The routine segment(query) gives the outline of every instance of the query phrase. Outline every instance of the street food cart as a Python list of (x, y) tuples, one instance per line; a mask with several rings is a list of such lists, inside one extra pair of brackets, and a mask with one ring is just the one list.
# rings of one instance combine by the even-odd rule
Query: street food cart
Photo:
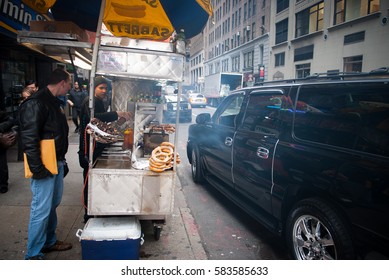
[[(93, 216), (116, 215), (135, 215), (141, 220), (152, 220), (154, 224), (154, 237), (158, 239), (165, 216), (172, 213), (174, 200), (174, 189), (176, 177), (176, 161), (174, 161), (171, 169), (156, 173), (148, 169), (148, 163), (152, 150), (161, 142), (172, 142), (176, 147), (176, 138), (178, 126), (175, 126), (175, 134), (170, 134), (172, 125), (162, 124), (162, 116), (163, 106), (159, 84), (162, 81), (171, 81), (181, 83), (183, 76), (184, 56), (173, 52), (172, 44), (163, 42), (138, 42), (137, 48), (132, 47), (124, 44), (123, 39), (109, 36), (103, 36), (98, 51), (98, 58), (96, 66), (96, 75), (103, 75), (112, 81), (112, 111), (132, 111), (134, 115), (133, 121), (125, 128), (133, 129), (133, 148), (128, 151), (122, 149), (123, 139), (119, 136), (117, 142), (111, 144), (98, 159), (90, 164), (89, 177), (88, 214)], [(137, 43), (126, 39), (127, 44)], [(147, 50), (141, 47), (147, 45)], [(175, 153), (175, 157), (179, 156)]]

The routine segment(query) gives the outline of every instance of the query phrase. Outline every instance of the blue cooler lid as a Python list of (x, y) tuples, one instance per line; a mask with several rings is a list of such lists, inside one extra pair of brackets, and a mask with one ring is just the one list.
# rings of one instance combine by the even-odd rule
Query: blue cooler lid
[(93, 240), (97, 241), (110, 240), (116, 240), (139, 239), (141, 236), (141, 227), (139, 221), (136, 217), (109, 217), (105, 218), (90, 218), (82, 231), (80, 239), (83, 240)]

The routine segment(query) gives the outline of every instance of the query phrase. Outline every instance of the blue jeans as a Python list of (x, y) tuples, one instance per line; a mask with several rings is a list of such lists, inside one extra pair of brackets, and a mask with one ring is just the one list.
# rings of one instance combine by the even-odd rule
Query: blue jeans
[(57, 218), (56, 209), (59, 205), (62, 199), (63, 189), (64, 161), (58, 161), (58, 174), (42, 179), (31, 179), (32, 203), (31, 201), (30, 218), (28, 231), (27, 253), (25, 256), (25, 260), (35, 256), (43, 256), (41, 250), (45, 247), (49, 247), (55, 244), (57, 240), (56, 236)]

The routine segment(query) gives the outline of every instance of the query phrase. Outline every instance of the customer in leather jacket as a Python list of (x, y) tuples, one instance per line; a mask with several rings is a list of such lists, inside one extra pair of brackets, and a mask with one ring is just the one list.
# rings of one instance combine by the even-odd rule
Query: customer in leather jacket
[(45, 87), (22, 103), (20, 110), (22, 137), (23, 149), (27, 156), (30, 169), (32, 171), (34, 179), (40, 179), (51, 175), (51, 174), (42, 163), (41, 158), (39, 144), (41, 139), (54, 139), (55, 141), (56, 155), (57, 161), (64, 161), (68, 148), (68, 135), (69, 129), (64, 112), (60, 107), (61, 101), (53, 95), (47, 87)]
[[(72, 249), (72, 244), (57, 240), (56, 234), (57, 222), (57, 218), (56, 209), (60, 204), (62, 197), (64, 184), (63, 179), (66, 174), (66, 165), (65, 156), (68, 150), (68, 135), (69, 129), (64, 111), (60, 105), (60, 101), (57, 97), (66, 95), (71, 86), (71, 80), (69, 72), (59, 69), (55, 69), (50, 76), (48, 85), (24, 101), (20, 107), (20, 128), (23, 151), (25, 152), (30, 170), (33, 174), (30, 184), (32, 195), (28, 233), (27, 252), (24, 259), (44, 259), (44, 254), (53, 251), (62, 251)], [(54, 139), (55, 145), (58, 170), (58, 174), (53, 174), (42, 164), (40, 142), (43, 139)]]

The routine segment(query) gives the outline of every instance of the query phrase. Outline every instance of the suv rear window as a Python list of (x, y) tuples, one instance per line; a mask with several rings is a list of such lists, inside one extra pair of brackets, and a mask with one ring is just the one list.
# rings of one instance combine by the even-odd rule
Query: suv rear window
[(356, 150), (380, 155), (389, 156), (389, 84), (381, 82), (369, 83), (355, 83), (311, 85), (302, 85), (299, 90), (295, 110), (294, 133), (297, 138)]

